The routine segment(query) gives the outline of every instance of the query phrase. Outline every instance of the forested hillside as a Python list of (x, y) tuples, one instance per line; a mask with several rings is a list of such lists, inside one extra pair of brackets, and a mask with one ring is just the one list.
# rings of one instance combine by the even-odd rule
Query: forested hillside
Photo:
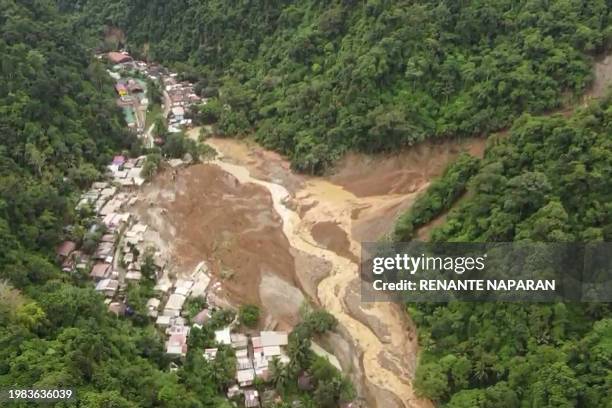
[(0, 54), (1, 58), (0, 101), (0, 267), (4, 278), (10, 278), (14, 284), (24, 287), (32, 283), (43, 283), (55, 273), (44, 257), (50, 255), (61, 236), (63, 226), (72, 214), (71, 193), (98, 177), (100, 166), (107, 161), (114, 149), (129, 143), (112, 98), (112, 88), (102, 66), (91, 61), (91, 56), (75, 38), (76, 34), (66, 19), (60, 17), (53, 6), (40, 2), (26, 6), (19, 2), (3, 0), (1, 4), (0, 25)]
[[(218, 394), (228, 376), (223, 367), (198, 364), (201, 355), (193, 353), (179, 373), (169, 373), (157, 331), (110, 315), (102, 301), (84, 281), (61, 274), (52, 259), (53, 247), (72, 232), (62, 228), (74, 218), (75, 192), (96, 178), (113, 151), (133, 145), (113, 102), (111, 85), (103, 67), (92, 60), (87, 38), (103, 35), (105, 25), (120, 27), (127, 35), (127, 45), (133, 52), (180, 68), (211, 101), (199, 114), (202, 121), (215, 124), (220, 134), (239, 135), (253, 132), (258, 141), (289, 156), (296, 169), (317, 173), (350, 148), (368, 152), (394, 149), (427, 139), (482, 134), (513, 125), (507, 137), (493, 141), (483, 160), (461, 157), (418, 201), (396, 230), (396, 239), (411, 239), (417, 229), (453, 206), (459, 196), (465, 197), (432, 236), (432, 240), (485, 241), (608, 241), (612, 239), (612, 101), (606, 100), (568, 118), (525, 115), (550, 111), (583, 92), (590, 82), (592, 59), (608, 47), (611, 37), (608, 1), (534, 0), (425, 1), (316, 1), (136, 0), (28, 1), (0, 0), (0, 389), (14, 387), (77, 388), (79, 401), (57, 406), (104, 407), (224, 407)], [(415, 382), (417, 390), (440, 405), (454, 408), (575, 407), (609, 407), (612, 384), (612, 322), (609, 304), (558, 304), (544, 305), (455, 303), (447, 305), (409, 305), (410, 313), (419, 327), (422, 355)], [(59, 15), (55, 3), (63, 10), (79, 13)]]
[(429, 138), (481, 135), (505, 127), (522, 112), (543, 112), (559, 107), (564, 100), (583, 92), (591, 80), (590, 68), (592, 57), (608, 46), (610, 38), (609, 1), (484, 0), (467, 2), (431, 0), (403, 1), (378, 0), (360, 1), (267, 1), (112, 0), (106, 1), (60, 2), (67, 9), (86, 10), (83, 25), (101, 33), (105, 24), (125, 30), (129, 48), (154, 60), (173, 63), (197, 81), (204, 95), (220, 95), (212, 121), (218, 120), (219, 133), (240, 134), (254, 130), (258, 141), (289, 156), (297, 169), (312, 172), (322, 172), (329, 163), (350, 148), (368, 152), (393, 149)]
[[(72, 388), (78, 397), (73, 401), (54, 405), (61, 407), (114, 408), (169, 407), (202, 407), (201, 399), (215, 407), (223, 406), (214, 398), (217, 394), (216, 382), (223, 378), (217, 370), (201, 368), (195, 375), (188, 369), (183, 370), (180, 377), (168, 371), (159, 334), (152, 328), (135, 326), (128, 320), (118, 320), (108, 313), (102, 297), (95, 293), (88, 279), (81, 280), (60, 272), (53, 259), (55, 245), (69, 233), (62, 228), (74, 217), (74, 194), (99, 176), (99, 170), (118, 149), (130, 147), (132, 140), (123, 131), (125, 124), (115, 105), (110, 79), (102, 66), (92, 60), (92, 53), (83, 46), (85, 39), (82, 32), (74, 31), (72, 23), (57, 12), (52, 2), (0, 0), (0, 388), (5, 398), (8, 388)], [(196, 377), (200, 387), (184, 385)], [(21, 403), (13, 406), (40, 406)], [(7, 406), (8, 402), (1, 399), (0, 405)]]
[[(433, 241), (513, 241), (574, 242), (612, 241), (612, 140), (610, 136), (612, 119), (612, 99), (606, 99), (568, 118), (559, 115), (551, 117), (524, 116), (514, 124), (508, 137), (498, 139), (491, 143), (482, 162), (465, 159), (459, 161), (419, 199), (411, 211), (403, 217), (396, 230), (396, 240), (410, 240), (416, 228), (429, 221), (450, 206), (465, 187), (466, 197), (451, 211), (443, 225), (432, 231)], [(612, 384), (612, 315), (609, 304), (549, 304), (535, 305), (492, 303), (455, 303), (447, 305), (423, 304), (410, 305), (410, 313), (418, 325), (423, 350), (415, 384), (422, 394), (449, 407), (609, 407)]]

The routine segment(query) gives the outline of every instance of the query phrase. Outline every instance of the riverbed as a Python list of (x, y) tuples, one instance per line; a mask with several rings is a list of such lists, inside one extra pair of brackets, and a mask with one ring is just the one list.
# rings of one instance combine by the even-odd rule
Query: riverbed
[[(338, 332), (321, 339), (322, 345), (339, 359), (344, 372), (350, 377), (368, 407), (432, 407), (432, 402), (417, 398), (411, 386), (418, 355), (417, 337), (409, 318), (401, 306), (389, 303), (361, 304), (358, 277), (359, 242), (379, 239), (392, 228), (397, 217), (411, 205), (417, 195), (462, 151), (481, 153), (483, 143), (477, 140), (424, 146), (400, 154), (383, 156), (348, 155), (332, 173), (324, 178), (293, 174), (286, 159), (251, 142), (229, 139), (212, 138), (206, 141), (220, 153), (215, 161), (159, 174), (141, 193), (139, 215), (161, 230), (162, 239), (168, 242), (177, 274), (188, 273), (201, 260), (207, 260), (231, 303), (255, 303), (261, 306), (268, 322), (272, 321), (289, 330), (298, 320), (301, 303), (307, 301), (326, 309), (339, 320)], [(199, 129), (193, 129), (190, 134), (196, 138)]]

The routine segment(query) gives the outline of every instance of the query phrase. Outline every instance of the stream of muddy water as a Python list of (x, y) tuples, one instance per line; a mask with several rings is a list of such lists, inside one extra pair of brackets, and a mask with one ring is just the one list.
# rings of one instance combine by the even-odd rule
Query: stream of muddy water
[[(388, 168), (390, 158), (381, 159), (378, 167), (385, 177), (376, 173), (369, 164), (364, 165), (358, 160), (348, 164), (334, 177), (300, 177), (299, 183), (292, 182), (287, 163), (281, 158), (272, 156), (256, 145), (246, 146), (240, 141), (213, 138), (206, 141), (220, 153), (214, 164), (233, 176), (242, 184), (254, 184), (263, 187), (271, 194), (273, 208), (282, 220), (282, 230), (292, 249), (323, 261), (330, 266), (328, 273), (316, 281), (315, 300), (338, 319), (342, 335), (353, 355), (352, 359), (341, 358), (369, 407), (431, 407), (433, 403), (416, 397), (411, 386), (416, 364), (417, 350), (416, 336), (407, 316), (400, 305), (388, 303), (374, 303), (364, 304), (360, 302), (358, 266), (361, 240), (375, 240), (390, 229), (399, 214), (411, 205), (417, 193), (426, 187), (430, 178), (437, 174), (463, 147), (433, 147), (426, 152), (436, 165), (423, 166), (419, 161), (426, 160), (419, 152), (415, 153), (413, 162), (407, 157)], [(335, 354), (342, 347), (333, 342), (329, 345)], [(387, 189), (381, 188), (380, 178), (386, 178)], [(472, 143), (466, 150), (478, 148)]]
[[(399, 215), (410, 207), (418, 194), (463, 151), (482, 158), (485, 143), (483, 139), (426, 143), (392, 154), (376, 156), (349, 154), (338, 164), (333, 174), (325, 177), (311, 177), (293, 174), (287, 160), (248, 141), (213, 138), (206, 141), (220, 154), (214, 161), (160, 174), (139, 193), (140, 199), (133, 212), (156, 230), (159, 244), (173, 259), (176, 274), (189, 273), (202, 260), (210, 261), (217, 282), (221, 282), (230, 304), (249, 302), (261, 305), (263, 311), (288, 330), (299, 320), (299, 305), (308, 298), (334, 315), (339, 321), (338, 333), (326, 334), (324, 347), (338, 358), (343, 370), (353, 382), (368, 408), (433, 408), (432, 402), (416, 397), (412, 386), (418, 355), (417, 335), (402, 305), (387, 303), (362, 303), (360, 298), (358, 266), (361, 242), (378, 240), (392, 229)], [(611, 56), (596, 64), (596, 84), (586, 98), (597, 97), (607, 86), (612, 70)], [(194, 139), (198, 139), (199, 127), (187, 133)]]
[[(140, 191), (138, 203), (133, 209), (137, 217), (157, 231), (161, 247), (166, 247), (174, 275), (190, 274), (199, 262), (206, 259), (222, 288), (219, 292), (230, 304), (255, 303), (260, 305), (268, 321), (288, 330), (299, 321), (300, 305), (307, 299), (333, 314), (339, 322), (338, 329), (318, 340), (324, 348), (335, 356), (369, 408), (409, 408), (433, 407), (432, 402), (416, 397), (412, 387), (418, 352), (416, 332), (402, 305), (390, 303), (361, 303), (359, 273), (360, 242), (377, 240), (392, 229), (397, 217), (411, 205), (418, 194), (462, 151), (481, 154), (485, 143), (477, 140), (433, 145), (424, 145), (394, 155), (378, 156), (349, 155), (339, 163), (333, 175), (318, 177), (293, 174), (287, 160), (248, 141), (213, 138), (206, 141), (220, 154), (214, 161), (160, 173)], [(194, 128), (188, 135), (196, 139), (199, 130)]]
[[(284, 186), (252, 177), (248, 168), (242, 165), (229, 163), (222, 157), (214, 163), (238, 179), (240, 183), (252, 183), (265, 187), (271, 194), (275, 211), (280, 215), (283, 223), (283, 231), (291, 246), (296, 249), (331, 263), (332, 269), (330, 275), (319, 282), (317, 292), (318, 300), (324, 308), (334, 315), (349, 334), (350, 338), (363, 353), (363, 372), (368, 382), (388, 391), (400, 399), (405, 407), (425, 406), (425, 402), (418, 402), (413, 393), (407, 373), (393, 372), (383, 366), (383, 355), (395, 360), (398, 353), (409, 352), (406, 348), (407, 341), (405, 324), (402, 319), (397, 319), (398, 311), (387, 304), (379, 304), (367, 312), (386, 324), (388, 336), (385, 344), (372, 330), (349, 314), (343, 301), (349, 284), (356, 279), (358, 266), (355, 260), (344, 257), (322, 247), (312, 237), (308, 224), (303, 222), (298, 213), (287, 205), (292, 198), (289, 192)], [(318, 201), (309, 211), (309, 220), (328, 221), (330, 217), (348, 233), (350, 226), (346, 223), (350, 218), (350, 208), (348, 204), (353, 197), (339, 187), (322, 180), (310, 180), (297, 196)], [(223, 147), (213, 142), (209, 143), (223, 155)], [(356, 250), (357, 244), (352, 240), (350, 248)]]

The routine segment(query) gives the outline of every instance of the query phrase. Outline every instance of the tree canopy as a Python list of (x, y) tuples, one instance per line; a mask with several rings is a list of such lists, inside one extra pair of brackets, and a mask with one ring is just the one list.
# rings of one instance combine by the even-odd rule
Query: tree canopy
[[(420, 198), (398, 227), (396, 237), (407, 240), (421, 226), (450, 208), (446, 221), (431, 234), (434, 241), (608, 241), (612, 239), (611, 143), (612, 103), (609, 98), (569, 117), (537, 117), (582, 93), (590, 83), (592, 58), (610, 45), (610, 2), (603, 1), (480, 0), (467, 2), (423, 0), (266, 1), (258, 3), (221, 0), (194, 1), (184, 0), (28, 1), (0, 0), (0, 340), (0, 388), (75, 387), (79, 399), (59, 406), (115, 407), (223, 407), (219, 396), (234, 366), (232, 349), (222, 347), (215, 362), (205, 362), (200, 353), (190, 352), (182, 369), (169, 373), (159, 333), (135, 320), (113, 318), (89, 284), (61, 273), (53, 262), (53, 248), (69, 233), (62, 228), (76, 218), (74, 206), (78, 191), (96, 179), (114, 152), (134, 145), (113, 99), (112, 85), (103, 65), (93, 59), (90, 44), (111, 25), (125, 31), (131, 53), (169, 64), (210, 100), (208, 107), (199, 107), (196, 115), (202, 123), (213, 124), (220, 135), (254, 134), (257, 141), (288, 156), (297, 170), (319, 173), (350, 148), (368, 152), (391, 150), (427, 139), (487, 134), (512, 125), (508, 136), (492, 138), (484, 160), (461, 158)], [(414, 383), (419, 393), (447, 407), (606, 407), (610, 399), (612, 321), (608, 304), (488, 304), (454, 303), (409, 305), (409, 311), (418, 326), (422, 352)], [(310, 337), (334, 328), (336, 320), (320, 311), (296, 327), (289, 341), (290, 366), (274, 366), (274, 380), (282, 390), (288, 375), (312, 374), (317, 406), (332, 406), (353, 396), (350, 383), (310, 351)], [(189, 339), (192, 349), (214, 345), (210, 326), (194, 330)], [(180, 156), (194, 148), (181, 134), (170, 140), (164, 154)], [(224, 325), (231, 316), (219, 311), (210, 325)], [(150, 155), (147, 173), (153, 173), (158, 158)], [(451, 209), (463, 192), (465, 200)]]
[(78, 220), (74, 209), (79, 191), (98, 178), (114, 152), (129, 148), (134, 142), (116, 105), (111, 79), (88, 47), (90, 38), (75, 27), (71, 17), (60, 14), (52, 2), (0, 0), (0, 341), (0, 388), (73, 388), (77, 397), (72, 401), (55, 403), (59, 407), (216, 407), (220, 377), (215, 375), (215, 367), (206, 367), (210, 375), (197, 388), (190, 383), (190, 365), (178, 374), (169, 373), (161, 336), (153, 328), (111, 315), (99, 294), (95, 293), (90, 282), (60, 272), (54, 262), (55, 246), (70, 234), (63, 227)]
[[(612, 315), (609, 304), (550, 304), (464, 303), (457, 302), (448, 304), (410, 304), (409, 312), (417, 324), (423, 349), (414, 385), (421, 394), (447, 407), (605, 407), (609, 402), (612, 373), (610, 348)], [(449, 213), (444, 223), (432, 231), (432, 241), (497, 241), (590, 242), (612, 240), (612, 186), (612, 140), (609, 135), (612, 116), (612, 99), (607, 98), (567, 118), (561, 115), (549, 117), (525, 115), (517, 120), (507, 135), (491, 139), (485, 156), (462, 184), (466, 186), (466, 194)], [(397, 239), (410, 239), (413, 226), (419, 226), (457, 201), (441, 199), (454, 194), (444, 186), (465, 168), (461, 160), (451, 166), (438, 182), (434, 182), (403, 218), (396, 231)]]
[(603, 1), (480, 0), (467, 2), (424, 0), (313, 1), (264, 1), (255, 8), (251, 2), (165, 0), (145, 1), (110, 0), (84, 2), (82, 25), (103, 31), (106, 24), (125, 30), (128, 48), (134, 53), (173, 65), (187, 78), (198, 82), (197, 89), (224, 105), (217, 116), (205, 108), (204, 121), (218, 120), (218, 134), (238, 135), (254, 131), (257, 141), (290, 157), (296, 170), (322, 172), (340, 155), (351, 148), (367, 152), (395, 149), (430, 138), (485, 134), (506, 127), (523, 112), (540, 113), (557, 108), (567, 99), (581, 94), (590, 83), (592, 56), (608, 47), (610, 38), (610, 3)]

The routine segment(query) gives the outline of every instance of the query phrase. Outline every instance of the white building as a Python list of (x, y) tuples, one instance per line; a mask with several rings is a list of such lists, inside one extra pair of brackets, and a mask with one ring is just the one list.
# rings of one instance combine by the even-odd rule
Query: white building
[(231, 343), (231, 338), (230, 327), (228, 326), (223, 329), (215, 331), (215, 339), (219, 344), (223, 344), (230, 345)]
[(178, 106), (172, 108), (172, 114), (177, 121), (181, 121), (185, 118), (184, 117), (185, 112), (183, 107)]
[(184, 295), (173, 293), (169, 298), (165, 306), (163, 314), (170, 316), (179, 316), (186, 299)]

